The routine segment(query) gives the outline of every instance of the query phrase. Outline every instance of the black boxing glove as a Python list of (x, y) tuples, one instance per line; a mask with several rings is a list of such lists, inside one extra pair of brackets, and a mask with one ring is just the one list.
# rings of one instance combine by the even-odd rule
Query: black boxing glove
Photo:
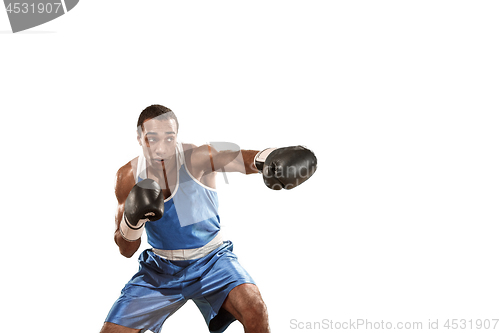
[(269, 148), (259, 152), (255, 157), (254, 163), (257, 168), (263, 175), (264, 182), (266, 186), (274, 190), (291, 189), (296, 187), (304, 182), (313, 175), (317, 168), (317, 159), (312, 151), (302, 146), (294, 146), (282, 148)]
[(135, 241), (141, 237), (145, 223), (149, 221), (156, 221), (162, 217), (164, 210), (164, 198), (162, 190), (158, 183), (150, 179), (145, 179), (135, 185), (131, 190), (125, 202), (123, 218), (120, 224), (120, 231), (123, 238), (129, 241)]

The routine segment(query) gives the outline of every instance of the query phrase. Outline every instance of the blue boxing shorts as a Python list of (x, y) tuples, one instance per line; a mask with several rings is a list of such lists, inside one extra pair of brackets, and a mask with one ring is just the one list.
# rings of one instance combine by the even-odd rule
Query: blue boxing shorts
[(112, 307), (106, 319), (108, 322), (136, 329), (141, 329), (141, 333), (147, 330), (159, 333), (165, 320), (192, 298), (204, 317), (210, 332), (215, 333), (222, 333), (235, 319), (230, 313), (220, 308), (231, 290), (241, 284), (247, 283), (256, 284), (238, 262), (236, 255), (232, 252), (233, 246), (230, 241), (226, 241), (219, 248), (202, 258), (194, 260), (185, 260), (173, 261), (162, 258), (149, 249), (145, 250), (139, 257), (139, 270), (125, 286), (122, 290), (121, 295)]

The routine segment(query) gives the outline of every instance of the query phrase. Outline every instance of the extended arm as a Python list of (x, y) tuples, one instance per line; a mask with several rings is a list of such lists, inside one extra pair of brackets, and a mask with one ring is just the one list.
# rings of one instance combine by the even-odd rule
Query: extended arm
[(205, 146), (195, 147), (187, 154), (191, 167), (195, 174), (200, 177), (215, 171), (230, 172), (238, 172), (246, 174), (258, 173), (259, 172), (263, 174), (265, 185), (274, 190), (287, 189), (291, 189), (303, 183), (313, 175), (317, 168), (317, 159), (313, 152), (302, 146), (296, 146), (280, 148), (269, 148), (261, 151), (232, 149), (218, 151), (211, 145), (203, 145)]
[(254, 161), (255, 157), (259, 151), (253, 150), (241, 150), (236, 152), (232, 151), (218, 151), (212, 148), (211, 149), (211, 157), (213, 165), (213, 171), (239, 172), (245, 174), (251, 174), (259, 172), (255, 166)]
[(240, 150), (235, 144), (223, 143), (226, 145), (204, 145), (197, 147), (192, 145), (185, 150), (186, 160), (190, 170), (197, 178), (214, 172), (239, 172), (245, 174), (249, 174), (258, 173), (258, 170), (255, 168), (254, 159), (258, 151), (256, 150)]

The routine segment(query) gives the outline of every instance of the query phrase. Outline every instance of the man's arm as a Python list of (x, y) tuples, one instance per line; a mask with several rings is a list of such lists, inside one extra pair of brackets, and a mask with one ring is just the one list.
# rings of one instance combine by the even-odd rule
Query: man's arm
[(205, 175), (214, 176), (214, 171), (233, 172), (238, 172), (246, 174), (258, 173), (262, 173), (264, 181), (267, 187), (275, 190), (286, 189), (291, 189), (296, 187), (311, 177), (315, 172), (317, 168), (317, 159), (313, 152), (302, 146), (295, 146), (279, 148), (269, 148), (261, 151), (251, 150), (240, 150), (238, 149), (217, 151), (211, 144), (192, 148), (186, 159), (191, 165), (190, 170), (194, 170), (194, 175), (199, 179)]
[(125, 240), (122, 236), (120, 230), (120, 224), (123, 217), (126, 199), (132, 188), (134, 187), (135, 183), (131, 162), (129, 162), (118, 170), (116, 177), (115, 188), (115, 193), (118, 203), (115, 219), (115, 228), (114, 239), (119, 248), (121, 254), (129, 259), (137, 251), (140, 246), (141, 242), (140, 238), (134, 241)]
[(254, 159), (259, 151), (253, 150), (226, 151), (218, 151), (211, 147), (210, 146), (209, 152), (213, 165), (213, 171), (240, 172), (244, 174), (248, 174), (259, 173), (254, 163)]
[(218, 150), (212, 145), (204, 145), (197, 147), (193, 145), (189, 145), (185, 151), (186, 158), (190, 171), (200, 177), (213, 172), (239, 172), (245, 174), (259, 173), (254, 163), (254, 158), (259, 151), (255, 150), (241, 150), (235, 145), (235, 149)]

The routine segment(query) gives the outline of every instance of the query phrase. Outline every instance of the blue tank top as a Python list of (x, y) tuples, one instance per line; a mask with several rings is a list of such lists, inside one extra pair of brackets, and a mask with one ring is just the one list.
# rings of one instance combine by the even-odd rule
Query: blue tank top
[[(182, 144), (179, 143), (177, 147), (177, 160), (180, 167), (178, 171), (178, 179), (176, 187), (171, 196), (164, 201), (164, 213), (161, 219), (153, 222), (147, 222), (145, 227), (149, 243), (153, 248), (167, 250), (189, 249), (202, 247), (212, 240), (217, 234), (220, 229), (220, 219), (218, 213), (218, 197), (216, 191), (204, 185), (192, 177), (185, 165)], [(145, 163), (145, 156), (139, 156), (137, 178), (137, 182), (145, 178), (145, 170), (140, 170)]]

